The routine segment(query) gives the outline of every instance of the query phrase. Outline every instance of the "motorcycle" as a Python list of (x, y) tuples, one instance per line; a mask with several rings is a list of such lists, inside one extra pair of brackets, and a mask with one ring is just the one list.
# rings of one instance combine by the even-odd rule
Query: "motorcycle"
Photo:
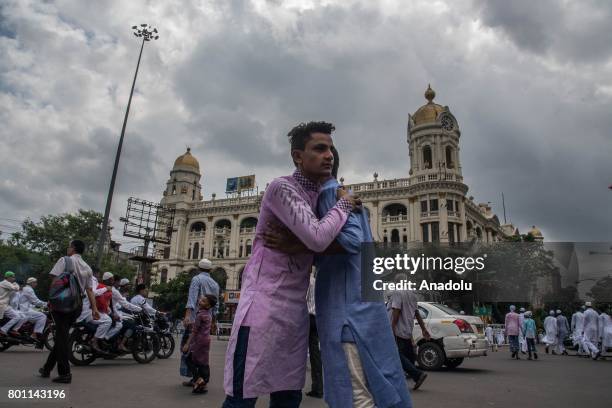
[[(54, 340), (54, 322), (51, 314), (46, 308), (41, 310), (47, 317), (43, 333), (36, 340), (31, 337), (34, 329), (34, 323), (29, 321), (23, 324), (19, 331), (20, 336), (0, 336), (0, 352), (2, 352), (13, 346), (21, 345), (26, 346), (32, 346), (39, 349), (47, 348), (50, 352), (53, 348)], [(0, 327), (10, 320), (5, 316), (0, 322)]]
[[(98, 345), (101, 351), (96, 350), (90, 345), (96, 330), (96, 325), (90, 322), (83, 321), (76, 324), (70, 335), (69, 342), (70, 354), (69, 359), (74, 365), (79, 366), (89, 365), (98, 358), (111, 359), (127, 354), (119, 349), (120, 338), (119, 334), (110, 339), (106, 340), (98, 339)], [(134, 315), (136, 325), (133, 333), (126, 342), (126, 346), (130, 351), (134, 359), (141, 364), (147, 364), (154, 360), (156, 356), (156, 350), (160, 349), (159, 339), (152, 326), (147, 316), (142, 312)]]
[(175, 348), (175, 340), (171, 330), (170, 326), (167, 321), (163, 314), (158, 313), (155, 318), (153, 325), (155, 331), (159, 339), (159, 349), (156, 353), (156, 357), (160, 359), (166, 359), (170, 357), (173, 353)]

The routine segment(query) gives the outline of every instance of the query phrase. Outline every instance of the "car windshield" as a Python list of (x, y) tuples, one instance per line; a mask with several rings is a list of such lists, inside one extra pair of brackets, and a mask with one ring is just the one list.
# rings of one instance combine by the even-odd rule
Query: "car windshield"
[(440, 304), (435, 304), (435, 303), (431, 305), (439, 309), (445, 313), (451, 315), (459, 315), (459, 312), (447, 306)]

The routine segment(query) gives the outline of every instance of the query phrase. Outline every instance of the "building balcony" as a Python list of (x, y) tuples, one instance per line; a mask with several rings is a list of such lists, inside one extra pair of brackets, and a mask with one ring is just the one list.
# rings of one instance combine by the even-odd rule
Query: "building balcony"
[(231, 228), (226, 228), (228, 227), (219, 228), (217, 227), (213, 229), (216, 236), (229, 236), (231, 233)]
[(201, 231), (197, 232), (193, 231), (189, 233), (189, 239), (200, 239), (205, 237), (205, 231)]
[(382, 217), (382, 223), (383, 225), (403, 222), (407, 222), (409, 220), (407, 215), (405, 214), (400, 214), (393, 216), (389, 215), (385, 216)]
[(240, 233), (241, 235), (254, 234), (256, 230), (256, 227), (241, 227), (240, 229)]

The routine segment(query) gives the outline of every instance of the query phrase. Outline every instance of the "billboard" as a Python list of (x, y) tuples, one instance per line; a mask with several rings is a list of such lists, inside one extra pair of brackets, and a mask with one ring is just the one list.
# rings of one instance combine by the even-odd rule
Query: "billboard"
[(255, 175), (249, 175), (247, 176), (235, 177), (227, 179), (226, 188), (226, 193), (230, 193), (239, 192), (246, 190), (251, 190), (255, 188)]
[(224, 299), (224, 303), (229, 304), (236, 304), (239, 302), (240, 296), (240, 291), (225, 291), (223, 294)]

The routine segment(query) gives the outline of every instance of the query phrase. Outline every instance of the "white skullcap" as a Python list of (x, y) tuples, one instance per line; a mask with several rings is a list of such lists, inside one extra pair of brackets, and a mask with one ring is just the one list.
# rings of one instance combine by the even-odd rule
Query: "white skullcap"
[(521, 312), (525, 312), (525, 308), (523, 307), (521, 307), (520, 310)]
[(585, 306), (587, 307), (591, 307), (592, 305), (593, 304), (589, 301), (587, 301), (586, 303), (585, 301)]
[(119, 283), (120, 286), (124, 286), (129, 284), (131, 282), (126, 278), (122, 278)]
[(103, 281), (107, 280), (111, 278), (113, 278), (113, 274), (110, 272), (104, 272), (102, 279)]
[(556, 313), (558, 314), (561, 314), (562, 312), (562, 311), (558, 309), (557, 311), (556, 309)]
[(531, 311), (526, 311), (525, 314), (525, 316), (530, 317), (531, 317), (532, 313)]
[(555, 313), (555, 311), (554, 310), (550, 310), (549, 313), (549, 315), (554, 315)]
[(198, 267), (203, 270), (208, 270), (212, 269), (212, 262), (209, 260), (205, 258), (201, 260), (200, 260), (198, 264)]
[(515, 305), (511, 305), (509, 309), (512, 311), (514, 311), (516, 309)]
[(30, 284), (38, 281), (37, 280), (37, 279), (33, 277), (29, 277), (26, 281), (26, 284)]

